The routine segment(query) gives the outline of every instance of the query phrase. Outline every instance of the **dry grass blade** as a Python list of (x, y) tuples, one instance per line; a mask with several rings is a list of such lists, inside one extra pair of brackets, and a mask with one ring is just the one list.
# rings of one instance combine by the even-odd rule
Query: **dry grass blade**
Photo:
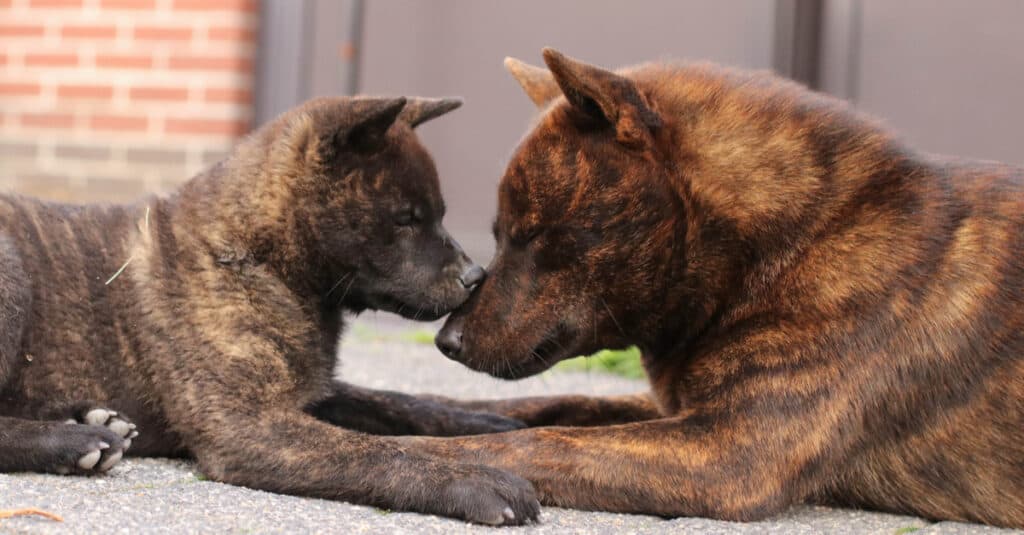
[[(104, 284), (108, 285), (116, 279), (127, 267), (133, 259), (135, 255), (131, 255), (128, 259)], [(144, 226), (140, 228), (141, 232), (149, 234), (150, 207), (147, 204), (144, 219)]]
[(33, 508), (25, 508), (27, 509), (5, 510), (0, 510), (0, 519), (10, 518), (20, 516), (29, 516), (33, 515), (37, 516), (41, 516), (57, 522), (63, 522), (63, 518), (55, 514)]
[(129, 264), (133, 259), (133, 256), (130, 256), (126, 262), (103, 284), (108, 285), (112, 282), (126, 269)]

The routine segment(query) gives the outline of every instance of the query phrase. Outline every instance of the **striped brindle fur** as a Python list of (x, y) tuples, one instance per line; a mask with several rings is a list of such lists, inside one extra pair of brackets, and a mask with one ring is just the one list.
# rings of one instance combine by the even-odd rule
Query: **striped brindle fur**
[(508, 59), (507, 66), (543, 112), (537, 124), (519, 145), (500, 184), (496, 233), (497, 253), (485, 282), (451, 318), (436, 339), (443, 352), (472, 368), (510, 379), (536, 373), (565, 358), (609, 347), (640, 346), (651, 394), (610, 399), (548, 398), (468, 403), (468, 407), (497, 411), (541, 427), (479, 437), (407, 440), (409, 444), (461, 462), (483, 461), (527, 477), (549, 505), (610, 511), (753, 521), (802, 502), (841, 504), (943, 519), (1024, 528), (1024, 171), (999, 163), (946, 160), (915, 151), (843, 103), (766, 73), (741, 72), (708, 65), (650, 64), (613, 73), (546, 50), (546, 70)]
[(393, 392), (369, 391), (333, 378), (344, 313), (372, 309), (393, 311), (414, 319), (437, 319), (465, 300), (483, 275), (441, 226), (444, 207), (433, 162), (416, 137), (412, 127), (457, 107), (459, 100), (384, 98), (323, 98), (286, 113), (243, 140), (229, 158), (192, 179), (171, 195), (124, 206), (71, 206), (0, 194), (0, 472), (23, 471), (93, 474), (111, 469), (125, 452), (145, 456), (193, 456), (210, 479), (271, 491), (344, 500), (394, 509), (436, 513), (489, 524), (524, 523), (540, 510), (530, 484), (517, 476), (478, 464), (453, 463), (419, 454), (386, 435), (415, 434), (456, 435), (516, 429), (523, 424), (505, 417), (455, 408)]

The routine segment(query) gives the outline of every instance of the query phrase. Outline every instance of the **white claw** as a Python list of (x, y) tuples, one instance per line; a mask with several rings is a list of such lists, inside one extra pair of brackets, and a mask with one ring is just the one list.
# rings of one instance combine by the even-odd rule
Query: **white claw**
[(90, 470), (96, 465), (100, 458), (101, 454), (100, 450), (96, 449), (91, 451), (79, 459), (78, 463), (77, 463), (80, 468), (84, 470)]
[(55, 469), (57, 474), (62, 475), (66, 475), (70, 473), (70, 469), (68, 467), (64, 466), (60, 466)]
[(107, 426), (111, 431), (117, 434), (122, 437), (127, 437), (131, 430), (128, 423), (124, 421), (119, 419), (115, 419)]
[(515, 514), (513, 510), (509, 507), (506, 507), (503, 511), (503, 515), (506, 519), (510, 521), (515, 520)]
[(106, 472), (111, 468), (121, 459), (123, 455), (123, 451), (118, 451), (108, 456), (104, 461), (99, 467), (98, 470), (101, 472)]
[(101, 441), (99, 444), (99, 448), (100, 450), (104, 450), (110, 448), (110, 446), (108, 443), (104, 442)]
[(130, 435), (126, 438), (130, 439), (134, 438), (140, 435), (138, 431), (132, 431)]
[(64, 424), (69, 425), (71, 425), (78, 424), (77, 420), (73, 419), (68, 419), (64, 421)]
[(104, 409), (98, 408), (90, 411), (86, 414), (85, 419), (86, 424), (91, 425), (98, 425), (96, 426), (104, 425), (110, 417), (111, 413)]
[(130, 438), (129, 439), (125, 439), (123, 442), (123, 446), (124, 450), (126, 450), (130, 448), (132, 441)]

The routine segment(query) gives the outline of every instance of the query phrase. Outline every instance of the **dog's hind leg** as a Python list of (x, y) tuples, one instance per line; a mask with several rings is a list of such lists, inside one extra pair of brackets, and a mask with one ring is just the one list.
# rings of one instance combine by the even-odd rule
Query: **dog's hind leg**
[(15, 368), (22, 363), (23, 358), (20, 354), (22, 338), (31, 308), (31, 291), (28, 278), (22, 266), (21, 260), (12, 242), (4, 233), (0, 232), (0, 392), (3, 392), (7, 382), (15, 372)]
[(465, 410), (496, 414), (524, 422), (528, 427), (549, 426), (598, 426), (628, 423), (662, 418), (669, 415), (662, 414), (649, 393), (603, 397), (592, 397), (580, 395), (548, 396), (530, 397), (494, 400), (480, 400), (466, 401), (430, 396), (423, 397), (447, 406)]
[[(23, 471), (87, 474), (106, 471), (118, 462), (130, 441), (123, 439), (134, 432), (130, 423), (104, 411), (83, 404), (69, 409), (50, 421), (42, 421), (0, 416), (0, 473)], [(30, 281), (22, 266), (21, 260), (13, 244), (6, 235), (0, 232), (0, 394), (18, 369), (27, 361), (22, 352), (22, 340), (32, 307)], [(5, 404), (18, 401), (5, 400)]]
[(479, 410), (461, 408), (423, 397), (418, 397), (397, 392), (367, 389), (339, 382), (334, 384), (334, 392), (330, 397), (311, 406), (308, 411), (319, 419), (346, 428), (379, 435), (412, 435), (453, 436), (482, 434), (506, 431), (525, 427), (524, 423), (513, 418)]

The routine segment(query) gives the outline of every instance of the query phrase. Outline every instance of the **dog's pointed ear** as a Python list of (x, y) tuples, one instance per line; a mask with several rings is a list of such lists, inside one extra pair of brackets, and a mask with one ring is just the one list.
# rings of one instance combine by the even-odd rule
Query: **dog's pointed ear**
[(346, 152), (370, 153), (382, 149), (386, 144), (387, 133), (406, 104), (406, 98), (354, 98), (327, 97), (305, 103), (298, 113), (293, 113), (277, 146), (281, 148), (274, 157), (290, 161), (297, 159), (303, 161), (305, 166), (316, 168), (334, 160)]
[(562, 94), (550, 71), (544, 68), (533, 66), (512, 57), (505, 57), (504, 65), (506, 69), (519, 83), (528, 96), (538, 108), (543, 108), (551, 101)]
[[(279, 132), (272, 146), (270, 158), (283, 174), (288, 169), (300, 169), (317, 168), (330, 162), (347, 152), (367, 153), (382, 149), (386, 143), (387, 133), (406, 104), (406, 98), (361, 98), (323, 97), (306, 103), (296, 110), (285, 113), (276, 123)], [(274, 124), (264, 128), (272, 129)]]
[(399, 117), (404, 121), (414, 128), (423, 123), (443, 115), (460, 107), (463, 103), (462, 98), (429, 98), (411, 97), (408, 101), (405, 107)]
[(339, 126), (335, 131), (332, 141), (335, 149), (344, 150), (355, 150), (361, 152), (370, 152), (383, 148), (388, 130), (396, 121), (407, 103), (406, 98), (402, 97), (394, 98), (362, 98), (351, 100), (348, 115), (349, 120)]
[(643, 146), (653, 140), (653, 132), (662, 126), (662, 120), (638, 89), (634, 81), (610, 71), (570, 58), (551, 48), (544, 48), (543, 53), (544, 59), (560, 89), (574, 109), (594, 119), (606, 122), (614, 127), (619, 141), (630, 146)]

